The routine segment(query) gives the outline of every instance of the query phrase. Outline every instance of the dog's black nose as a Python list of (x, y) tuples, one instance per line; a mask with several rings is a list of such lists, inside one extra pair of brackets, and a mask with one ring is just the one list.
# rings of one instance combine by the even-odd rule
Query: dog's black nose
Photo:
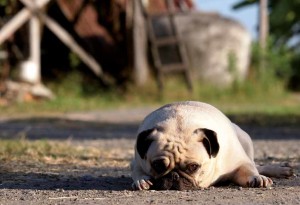
[(154, 169), (157, 174), (161, 174), (165, 172), (166, 172), (167, 168), (168, 165), (167, 165), (165, 160), (163, 159), (160, 159), (153, 161), (151, 165), (153, 169)]

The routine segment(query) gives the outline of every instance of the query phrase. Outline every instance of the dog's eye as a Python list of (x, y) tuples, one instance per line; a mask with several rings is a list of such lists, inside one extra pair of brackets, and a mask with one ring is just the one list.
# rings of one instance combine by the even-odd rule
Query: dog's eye
[(195, 163), (190, 163), (192, 164), (188, 164), (187, 167), (187, 172), (191, 174), (197, 171), (200, 167), (200, 165)]

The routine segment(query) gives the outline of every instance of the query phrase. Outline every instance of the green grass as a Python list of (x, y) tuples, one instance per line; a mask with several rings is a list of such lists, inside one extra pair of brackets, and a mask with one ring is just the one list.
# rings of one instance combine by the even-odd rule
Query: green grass
[(119, 151), (118, 149), (89, 146), (82, 146), (77, 144), (73, 144), (72, 141), (67, 140), (63, 141), (43, 140), (31, 140), (24, 138), (16, 138), (12, 139), (0, 139), (0, 164), (3, 166), (10, 163), (10, 166), (25, 166), (21, 169), (29, 169), (34, 164), (43, 165), (61, 165), (59, 164), (86, 167), (121, 167), (128, 168), (129, 163), (129, 159), (119, 157)]
[(47, 84), (56, 95), (56, 99), (49, 101), (42, 101), (26, 103), (17, 103), (4, 107), (0, 107), (0, 116), (41, 115), (49, 115), (67, 112), (98, 110), (122, 108), (132, 108), (150, 106), (158, 106), (175, 101), (193, 100), (206, 102), (214, 105), (229, 114), (244, 114), (263, 113), (271, 115), (300, 115), (300, 99), (299, 95), (286, 91), (282, 82), (275, 80), (261, 81), (250, 79), (243, 83), (236, 83), (227, 88), (220, 88), (199, 82), (194, 83), (194, 91), (189, 93), (182, 79), (177, 77), (170, 77), (166, 78), (165, 89), (160, 92), (157, 88), (156, 84), (154, 80), (149, 80), (145, 86), (139, 87), (129, 85), (127, 91), (123, 92), (115, 88), (111, 88), (107, 90), (92, 85), (87, 89), (83, 89), (83, 83), (79, 75), (75, 73), (67, 77), (64, 81), (59, 84)]
[(101, 151), (94, 148), (86, 148), (72, 145), (67, 142), (62, 143), (44, 140), (37, 140), (35, 141), (23, 139), (0, 139), (0, 161), (4, 162), (7, 161), (20, 161), (41, 162), (54, 163), (64, 161), (64, 162), (87, 161), (96, 161), (100, 157)]

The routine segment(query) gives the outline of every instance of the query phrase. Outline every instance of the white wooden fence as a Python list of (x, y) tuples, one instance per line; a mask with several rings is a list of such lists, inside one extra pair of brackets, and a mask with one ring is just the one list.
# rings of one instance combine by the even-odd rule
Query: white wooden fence
[(59, 39), (75, 53), (76, 53), (81, 60), (101, 79), (103, 75), (102, 69), (98, 62), (81, 47), (78, 44), (67, 31), (63, 28), (54, 20), (50, 17), (46, 15), (43, 9), (51, 0), (18, 0), (26, 6), (21, 10), (8, 22), (0, 29), (0, 45), (6, 40), (17, 30), (25, 23), (29, 20), (29, 40), (30, 56), (28, 60), (34, 63), (38, 71), (39, 75), (39, 79), (41, 79), (40, 73), (41, 67), (40, 55), (41, 31), (41, 24), (45, 24)]

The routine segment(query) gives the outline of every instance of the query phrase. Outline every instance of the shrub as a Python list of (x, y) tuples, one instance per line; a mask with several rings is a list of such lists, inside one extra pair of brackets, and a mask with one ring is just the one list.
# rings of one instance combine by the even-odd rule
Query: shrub
[(294, 53), (285, 46), (278, 47), (274, 46), (274, 42), (271, 38), (265, 51), (261, 49), (258, 43), (253, 43), (252, 54), (252, 66), (255, 70), (256, 76), (258, 80), (262, 81), (266, 84), (270, 84), (274, 83), (274, 80), (282, 80), (285, 84), (289, 80), (292, 74), (292, 61)]

